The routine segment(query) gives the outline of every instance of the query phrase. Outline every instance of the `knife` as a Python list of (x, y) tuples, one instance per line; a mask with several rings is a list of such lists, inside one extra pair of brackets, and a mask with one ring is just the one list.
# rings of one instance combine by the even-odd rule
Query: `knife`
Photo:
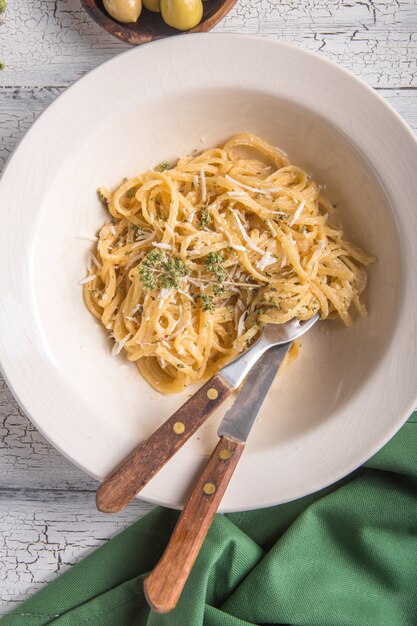
[(292, 343), (292, 342), (271, 348), (262, 355), (247, 376), (232, 407), (226, 413), (217, 431), (220, 439), (198, 481), (184, 508), (165, 551), (160, 560), (149, 576), (144, 580), (144, 589), (147, 600), (152, 609), (159, 613), (166, 613), (172, 610), (176, 605), (186, 581), (245, 446), (246, 441), (269, 389)]

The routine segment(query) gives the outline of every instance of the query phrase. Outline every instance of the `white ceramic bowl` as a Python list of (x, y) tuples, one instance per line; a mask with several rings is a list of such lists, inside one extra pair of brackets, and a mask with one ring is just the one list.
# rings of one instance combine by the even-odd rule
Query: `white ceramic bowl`
[[(78, 280), (84, 275), (87, 253), (92, 244), (80, 238), (93, 234), (105, 217), (95, 194), (99, 184), (111, 185), (159, 162), (223, 141), (235, 132), (250, 131), (267, 138), (288, 152), (291, 161), (312, 172), (338, 206), (352, 238), (379, 258), (371, 272), (368, 292), (369, 316), (348, 329), (337, 322), (322, 323), (304, 339), (301, 355), (279, 378), (264, 405), (261, 416), (223, 502), (222, 511), (268, 506), (297, 498), (338, 480), (365, 461), (393, 436), (415, 406), (417, 373), (416, 311), (417, 299), (417, 210), (417, 142), (408, 127), (383, 99), (352, 75), (315, 54), (280, 43), (246, 36), (210, 34), (178, 37), (131, 50), (101, 65), (62, 94), (31, 128), (9, 162), (0, 185), (0, 254), (1, 278), (0, 338), (3, 373), (25, 412), (56, 447), (87, 472), (101, 479), (142, 439), (148, 436), (187, 396), (163, 397), (153, 391), (123, 357), (111, 358), (109, 341), (84, 307)], [(200, 431), (146, 488), (142, 495), (149, 501), (180, 507), (196, 473), (214, 445), (220, 412)]]

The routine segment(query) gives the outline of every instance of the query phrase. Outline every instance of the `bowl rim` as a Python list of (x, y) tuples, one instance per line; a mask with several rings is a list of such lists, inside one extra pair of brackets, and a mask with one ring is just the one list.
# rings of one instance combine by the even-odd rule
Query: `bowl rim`
[[(411, 129), (396, 110), (375, 90), (349, 71), (336, 63), (311, 51), (289, 43), (268, 39), (263, 37), (236, 33), (193, 33), (192, 38), (240, 39), (255, 42), (260, 42), (264, 45), (296, 51), (332, 68), (342, 74), (351, 81), (355, 82), (362, 90), (366, 90), (375, 99), (390, 113), (401, 126), (411, 140), (417, 153), (417, 138)], [(13, 368), (5, 348), (7, 332), (5, 325), (0, 325), (0, 371), (20, 407), (30, 420), (48, 441), (73, 463), (88, 474), (99, 480), (104, 477), (95, 474), (84, 465), (71, 457), (61, 446), (54, 436), (44, 430), (38, 419), (32, 416), (30, 408), (25, 401), (21, 399), (22, 394), (19, 390), (19, 380), (16, 385), (13, 380)], [(107, 60), (80, 78), (58, 95), (45, 109), (17, 144), (7, 160), (0, 178), (0, 195), (1, 197), (3, 183), (17, 156), (20, 148), (31, 136), (40, 120), (44, 118), (47, 112), (53, 109), (69, 91), (89, 78), (90, 74), (126, 54), (138, 54), (135, 47), (125, 51)], [(409, 401), (407, 409), (402, 414), (394, 419), (390, 431), (380, 438), (358, 462), (339, 475), (330, 479), (317, 488), (321, 489), (340, 480), (359, 467), (384, 446), (395, 434), (408, 418), (415, 408), (417, 399), (417, 389), (415, 389), (413, 399)], [(154, 504), (173, 507), (172, 502), (150, 497), (142, 494), (141, 498)], [(222, 508), (223, 512), (273, 506), (277, 502), (266, 502), (261, 505), (257, 503), (250, 507), (246, 506), (239, 509), (232, 509)], [(163, 46), (170, 45), (169, 39), (149, 42), (148, 46), (153, 45)], [(316, 487), (303, 494), (308, 495), (317, 491)], [(283, 503), (292, 500), (293, 498), (279, 500)], [(180, 41), (181, 37), (174, 40)]]

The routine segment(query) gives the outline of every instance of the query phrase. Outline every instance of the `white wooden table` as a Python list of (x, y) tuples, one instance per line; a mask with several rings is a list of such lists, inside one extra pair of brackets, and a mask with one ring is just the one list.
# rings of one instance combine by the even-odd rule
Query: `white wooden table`
[[(135, 502), (122, 514), (108, 517), (96, 511), (94, 503), (95, 481), (73, 466), (49, 445), (21, 412), (4, 382), (0, 379), (0, 614), (6, 612), (103, 542), (152, 508), (146, 503)], [(415, 0), (349, 0), (333, 2), (322, 0), (238, 0), (237, 6), (215, 30), (229, 32), (247, 32), (292, 42), (330, 58), (351, 70), (380, 92), (399, 112), (413, 128), (417, 130), (417, 6)], [(8, 66), (0, 74), (0, 170), (14, 146), (37, 116), (65, 87), (102, 62), (128, 48), (95, 25), (82, 9), (78, 0), (9, 0), (9, 7), (0, 24), (0, 60)]]

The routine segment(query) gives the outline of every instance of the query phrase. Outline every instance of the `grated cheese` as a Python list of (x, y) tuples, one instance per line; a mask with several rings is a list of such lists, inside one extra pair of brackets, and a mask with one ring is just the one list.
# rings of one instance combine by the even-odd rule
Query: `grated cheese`
[(115, 356), (115, 355), (119, 354), (125, 344), (130, 338), (133, 334), (129, 333), (119, 342), (116, 341), (111, 351), (111, 356)]
[(247, 198), (249, 197), (247, 193), (243, 191), (228, 191), (227, 194), (229, 197), (234, 198)]
[(194, 301), (193, 299), (188, 293), (181, 289), (178, 289), (178, 292), (185, 296), (187, 298), (192, 302), (194, 303)]
[(246, 232), (242, 224), (238, 215), (237, 211), (233, 209), (231, 209), (241, 234), (247, 244), (253, 251), (257, 252), (262, 255), (264, 254), (264, 251), (255, 245), (250, 238)]
[(98, 241), (98, 237), (85, 236), (81, 235), (79, 236), (77, 236), (76, 239), (83, 240), (87, 241), (94, 242), (94, 243)]
[(267, 220), (267, 224), (270, 230), (273, 237), (275, 238), (277, 234), (274, 226), (271, 220)]
[[(255, 193), (266, 194), (270, 192), (268, 191), (250, 186), (243, 183), (231, 177), (230, 175), (226, 174), (225, 179), (242, 188), (250, 191)], [(231, 193), (237, 193), (235, 192), (228, 192)]]
[(114, 225), (110, 225), (110, 230), (111, 234), (115, 237), (116, 235), (116, 231)]
[(193, 185), (196, 190), (198, 189), (199, 185), (199, 179), (196, 173), (193, 178)]
[(161, 243), (153, 242), (152, 245), (157, 248), (168, 250), (173, 250), (173, 246), (165, 243)]
[(234, 244), (232, 239), (230, 235), (227, 232), (226, 234), (228, 241), (229, 239), (230, 247), (238, 251), (247, 252), (246, 248), (243, 246), (236, 244)]
[(302, 201), (301, 203), (294, 214), (290, 222), (289, 221), (289, 226), (293, 226), (296, 222), (301, 214), (305, 206), (305, 201)]
[(201, 194), (203, 202), (205, 201), (207, 196), (206, 189), (206, 180), (204, 170), (205, 169), (201, 168), (200, 173), (200, 174)]
[[(225, 177), (228, 181), (233, 183), (242, 188), (252, 192), (261, 194), (267, 196), (274, 192), (281, 191), (282, 187), (278, 187), (267, 189), (268, 190), (253, 187), (245, 184), (233, 178), (227, 174)], [(241, 193), (239, 192), (232, 192), (227, 193)]]
[(158, 303), (158, 309), (162, 309), (166, 300), (169, 298), (172, 292), (172, 289), (165, 288), (161, 288), (160, 293), (159, 291), (160, 299)]
[(247, 314), (247, 310), (245, 310), (241, 315), (238, 322), (237, 333), (237, 337), (240, 338), (243, 334), (245, 331), (245, 322)]
[(262, 271), (268, 266), (272, 264), (276, 263), (277, 259), (269, 254), (269, 252), (266, 252), (260, 260), (256, 263), (256, 267), (260, 270)]
[(166, 229), (172, 237), (173, 238), (175, 237), (174, 232), (170, 225), (167, 223), (166, 224), (165, 223)]
[(90, 253), (90, 261), (91, 259), (100, 271), (102, 269), (102, 265), (98, 260), (95, 255), (91, 252)]
[(88, 276), (78, 282), (78, 285), (83, 285), (93, 281), (96, 277), (96, 275), (92, 275)]

